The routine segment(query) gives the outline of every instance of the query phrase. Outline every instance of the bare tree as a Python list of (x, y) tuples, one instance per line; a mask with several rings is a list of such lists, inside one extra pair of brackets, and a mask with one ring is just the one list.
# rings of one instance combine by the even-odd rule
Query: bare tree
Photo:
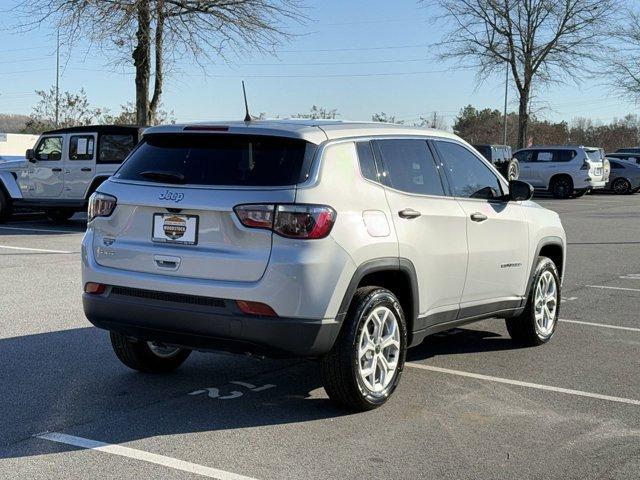
[(608, 39), (612, 20), (616, 13), (621, 0), (430, 0), (440, 6), (443, 12), (441, 17), (450, 27), (441, 43), (441, 58), (467, 61), (467, 65), (476, 68), (481, 79), (485, 79), (497, 73), (504, 72), (504, 67), (508, 65), (519, 95), (518, 148), (526, 145), (529, 116), (529, 103), (534, 85), (562, 81), (567, 78), (577, 82), (587, 74), (583, 63), (595, 59)]
[[(17, 27), (24, 29), (54, 22), (69, 44), (78, 37), (86, 39), (95, 47), (115, 51), (118, 60), (132, 62), (135, 69), (136, 120), (139, 125), (152, 124), (162, 96), (166, 62), (171, 59), (189, 57), (201, 65), (214, 56), (225, 58), (248, 50), (270, 52), (290, 35), (283, 24), (287, 20), (303, 22), (305, 18), (296, 0), (22, 0), (16, 10), (22, 21)], [(153, 89), (151, 90), (152, 68), (154, 75)]]
[(606, 74), (606, 78), (612, 81), (614, 89), (626, 97), (640, 104), (640, 11), (629, 11), (621, 29), (616, 32), (616, 37), (620, 43), (620, 47), (610, 58), (609, 63), (611, 68), (607, 69)]
[(339, 115), (337, 109), (328, 109), (324, 107), (313, 105), (309, 113), (302, 113), (294, 114), (292, 118), (317, 119), (335, 119)]
[(404, 120), (397, 120), (395, 116), (396, 115), (391, 115), (384, 112), (379, 112), (381, 113), (374, 113), (372, 116), (372, 121), (377, 122), (389, 123), (400, 124), (404, 124)]
[[(89, 125), (97, 121), (103, 113), (102, 109), (92, 107), (88, 99), (85, 91), (82, 89), (76, 93), (66, 91), (60, 95), (59, 110), (59, 120), (58, 127), (62, 128)], [(35, 91), (40, 98), (33, 108), (30, 116), (25, 125), (24, 132), (37, 133), (56, 128), (56, 92), (54, 85), (47, 91)]]

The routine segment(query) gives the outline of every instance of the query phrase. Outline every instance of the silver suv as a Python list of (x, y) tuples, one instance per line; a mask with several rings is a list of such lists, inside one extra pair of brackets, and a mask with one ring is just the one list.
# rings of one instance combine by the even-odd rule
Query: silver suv
[(508, 184), (493, 167), (462, 139), (445, 132), (384, 124), (280, 120), (203, 125), (174, 125), (150, 128), (121, 168), (90, 198), (88, 229), (82, 243), (83, 305), (87, 317), (94, 325), (109, 330), (116, 355), (126, 365), (142, 372), (165, 372), (179, 367), (193, 350), (218, 350), (265, 355), (321, 358), (325, 389), (332, 399), (355, 409), (371, 409), (385, 403), (399, 383), (407, 348), (419, 344), (428, 335), (488, 317), (504, 317), (512, 338), (523, 345), (539, 345), (550, 340), (557, 325), (566, 241), (558, 215), (531, 202), (532, 186), (515, 180)]

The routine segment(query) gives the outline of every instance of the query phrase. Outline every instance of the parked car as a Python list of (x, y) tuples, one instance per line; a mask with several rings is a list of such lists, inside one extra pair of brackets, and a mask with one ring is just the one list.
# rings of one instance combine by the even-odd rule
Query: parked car
[(632, 148), (622, 148), (617, 150), (616, 153), (629, 153), (640, 154), (640, 147), (634, 147)]
[(626, 161), (618, 160), (611, 158), (609, 161), (611, 165), (612, 173), (608, 182), (607, 181), (606, 189), (618, 194), (631, 194), (640, 191), (640, 165)]
[(27, 150), (25, 157), (19, 160), (11, 160), (0, 164), (0, 219), (10, 216), (13, 207), (44, 210), (50, 219), (57, 222), (67, 220), (76, 212), (86, 209), (88, 198), (104, 180), (114, 173), (139, 140), (139, 127), (101, 126), (84, 126), (49, 131), (42, 134), (33, 149)]
[(555, 198), (564, 198), (579, 197), (594, 189), (603, 189), (608, 179), (603, 150), (599, 148), (579, 146), (536, 146), (519, 150), (514, 155), (520, 166), (520, 179), (529, 183), (535, 188), (549, 190)]
[(499, 172), (508, 180), (515, 180), (519, 178), (519, 168), (518, 161), (513, 157), (511, 148), (510, 146), (502, 145), (475, 144), (473, 147), (498, 169)]
[(610, 153), (605, 156), (611, 159), (618, 159), (624, 161), (640, 164), (640, 153)]
[(378, 123), (345, 123), (336, 121), (284, 120), (151, 127), (120, 170), (100, 186), (89, 202), (87, 231), (82, 242), (83, 307), (93, 325), (109, 330), (115, 354), (126, 366), (144, 372), (167, 372), (180, 366), (194, 349), (319, 358), (326, 392), (333, 400), (362, 411), (384, 404), (399, 383), (407, 347), (418, 345), (428, 335), (483, 318), (503, 317), (514, 341), (527, 346), (548, 342), (556, 330), (566, 246), (565, 234), (557, 214), (529, 201), (534, 189), (523, 181), (506, 182), (495, 168), (459, 137), (445, 132)]

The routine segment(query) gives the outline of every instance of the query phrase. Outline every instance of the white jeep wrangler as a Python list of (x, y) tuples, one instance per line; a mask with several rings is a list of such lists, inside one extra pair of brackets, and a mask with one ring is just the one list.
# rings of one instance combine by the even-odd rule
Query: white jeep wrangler
[(140, 135), (139, 127), (111, 126), (84, 126), (49, 131), (42, 134), (33, 149), (27, 151), (24, 159), (8, 161), (0, 164), (0, 220), (10, 216), (14, 208), (44, 210), (51, 220), (58, 222), (67, 220), (75, 213), (85, 209), (89, 197), (103, 181), (112, 175), (137, 143)]

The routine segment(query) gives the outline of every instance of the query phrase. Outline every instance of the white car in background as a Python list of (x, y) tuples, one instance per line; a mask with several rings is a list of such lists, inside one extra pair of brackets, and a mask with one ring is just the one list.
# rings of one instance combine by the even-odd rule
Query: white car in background
[(9, 218), (14, 208), (44, 211), (51, 220), (58, 222), (66, 221), (76, 212), (85, 210), (88, 199), (98, 186), (116, 171), (137, 142), (141, 131), (138, 127), (116, 126), (80, 126), (49, 131), (42, 134), (33, 148), (29, 148), (24, 156), (0, 163), (0, 220)]
[(520, 164), (520, 180), (530, 183), (534, 188), (549, 190), (554, 197), (559, 198), (579, 197), (592, 190), (604, 188), (608, 180), (609, 166), (605, 160), (603, 150), (596, 147), (570, 146), (536, 146), (519, 150), (513, 154)]

